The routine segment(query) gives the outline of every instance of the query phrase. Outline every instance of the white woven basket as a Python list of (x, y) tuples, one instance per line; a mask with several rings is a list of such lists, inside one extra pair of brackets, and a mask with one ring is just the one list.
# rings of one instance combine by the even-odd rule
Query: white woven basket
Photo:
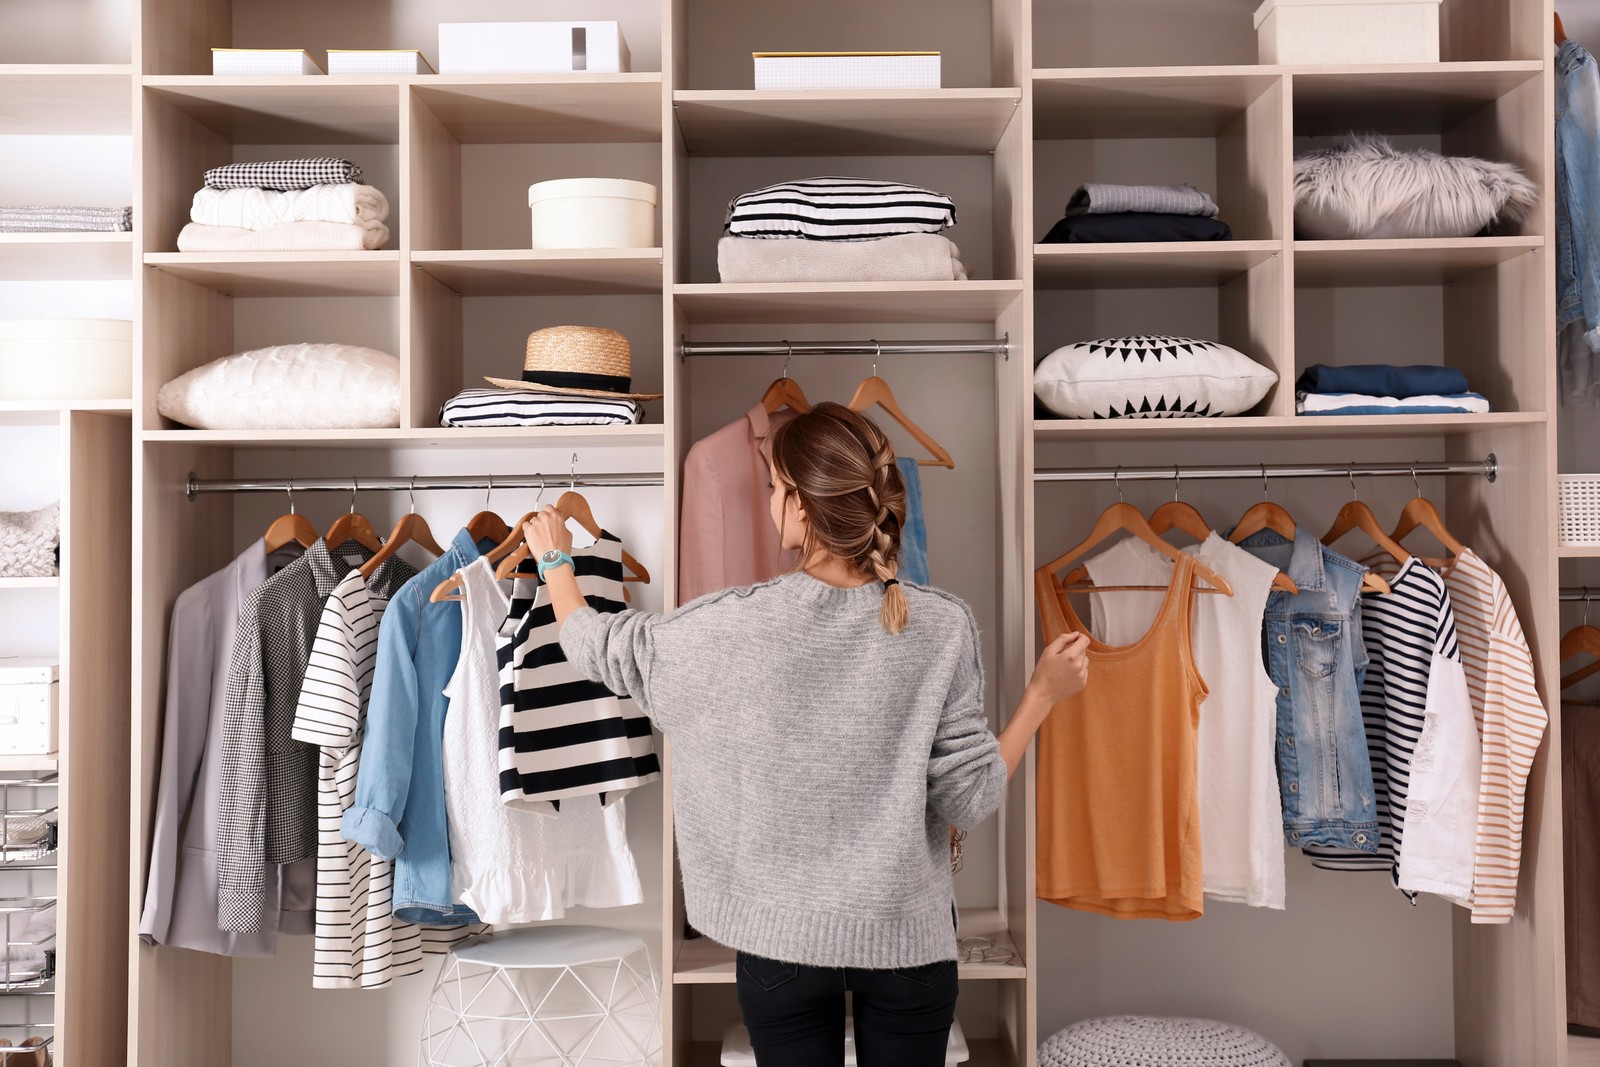
[(1559, 544), (1566, 546), (1600, 545), (1600, 474), (1558, 474), (1559, 496)]

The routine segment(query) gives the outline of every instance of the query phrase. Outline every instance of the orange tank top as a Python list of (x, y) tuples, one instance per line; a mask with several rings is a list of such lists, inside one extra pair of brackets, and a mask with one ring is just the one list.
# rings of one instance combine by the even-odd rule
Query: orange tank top
[[(1123, 918), (1195, 919), (1203, 910), (1201, 843), (1197, 788), (1197, 734), (1199, 706), (1208, 693), (1191, 653), (1194, 560), (1185, 555), (1177, 564), (1159, 613), (1147, 634), (1135, 644), (1114, 648), (1091, 637), (1087, 687), (1055, 707), (1039, 732), (1037, 897), (1066, 907)], [(1087, 632), (1052, 572), (1036, 572), (1036, 593), (1045, 640), (1070, 631)]]

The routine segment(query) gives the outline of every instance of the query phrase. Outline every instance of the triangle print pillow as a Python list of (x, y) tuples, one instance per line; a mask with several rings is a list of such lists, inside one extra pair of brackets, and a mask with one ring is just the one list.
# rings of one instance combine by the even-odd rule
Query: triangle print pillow
[(1060, 347), (1042, 359), (1035, 368), (1034, 388), (1037, 397), (1050, 411), (1062, 417), (1087, 419), (1220, 417), (1245, 414), (1261, 401), (1277, 380), (1277, 373), (1222, 343), (1181, 337), (1142, 335), (1080, 342)]

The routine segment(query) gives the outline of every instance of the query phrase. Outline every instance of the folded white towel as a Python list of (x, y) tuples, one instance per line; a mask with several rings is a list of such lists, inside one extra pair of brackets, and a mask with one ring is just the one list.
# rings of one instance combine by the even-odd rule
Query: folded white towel
[(389, 213), (389, 204), (383, 193), (374, 186), (343, 183), (312, 186), (303, 190), (277, 191), (255, 188), (216, 189), (203, 186), (193, 197), (190, 220), (199, 224), (259, 230), (284, 223), (314, 221), (359, 224), (385, 221)]
[(862, 241), (836, 242), (801, 239), (768, 239), (725, 236), (718, 241), (718, 263), (721, 282), (947, 281), (966, 280), (968, 274), (958, 258), (959, 250), (949, 239), (939, 234), (915, 233)]
[(184, 226), (177, 239), (179, 252), (290, 251), (352, 251), (378, 249), (388, 241), (391, 233), (384, 223), (375, 221), (362, 224), (308, 221), (285, 223), (259, 230), (207, 225), (192, 222)]

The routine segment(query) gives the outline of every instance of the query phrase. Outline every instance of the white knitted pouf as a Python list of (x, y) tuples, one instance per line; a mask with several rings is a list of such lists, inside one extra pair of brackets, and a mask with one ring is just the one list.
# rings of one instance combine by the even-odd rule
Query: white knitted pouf
[(1040, 1044), (1038, 1059), (1039, 1067), (1292, 1067), (1291, 1061), (1271, 1042), (1248, 1029), (1212, 1020), (1168, 1017), (1116, 1016), (1084, 1020), (1058, 1032)]

